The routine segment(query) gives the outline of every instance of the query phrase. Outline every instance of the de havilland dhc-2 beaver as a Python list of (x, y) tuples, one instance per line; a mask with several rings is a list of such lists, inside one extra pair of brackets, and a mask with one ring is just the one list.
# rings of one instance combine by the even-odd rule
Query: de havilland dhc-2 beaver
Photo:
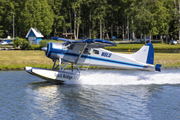
[[(155, 71), (160, 71), (161, 66), (162, 65), (158, 64), (154, 67), (154, 51), (152, 43), (148, 43), (141, 47), (141, 49), (136, 52), (132, 54), (128, 54), (116, 53), (103, 49), (104, 47), (109, 46), (116, 46), (116, 44), (109, 41), (104, 40), (100, 39), (90, 39), (88, 38), (76, 41), (58, 37), (51, 37), (53, 38), (51, 39), (64, 41), (65, 42), (61, 44), (59, 43), (48, 43), (48, 45), (47, 46), (42, 48), (42, 50), (44, 50), (47, 57), (53, 60), (54, 63), (52, 69), (47, 69), (31, 67), (25, 67), (26, 71), (31, 74), (52, 82), (63, 82), (71, 80), (78, 80), (80, 77), (80, 66), (95, 66), (113, 68), (134, 70)], [(69, 63), (71, 66), (71, 70), (65, 70), (65, 69)], [(59, 61), (59, 63), (58, 64), (55, 62)], [(57, 70), (58, 66), (60, 68)]]

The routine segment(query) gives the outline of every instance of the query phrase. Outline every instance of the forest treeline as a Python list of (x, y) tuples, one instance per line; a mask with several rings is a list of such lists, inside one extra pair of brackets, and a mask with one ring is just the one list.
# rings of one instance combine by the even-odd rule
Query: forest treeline
[(7, 35), (12, 36), (13, 28), (13, 12), (15, 17), (14, 19), (15, 27), (15, 36), (24, 38), (31, 27), (36, 28), (45, 36), (62, 36), (62, 33), (74, 33), (74, 39), (83, 38), (81, 37), (99, 38), (103, 39), (109, 37), (115, 36), (119, 38), (125, 39), (129, 37), (131, 39), (139, 38), (143, 35), (149, 36), (156, 37), (158, 36), (161, 40), (165, 36), (169, 39), (179, 39), (180, 12), (179, 11), (180, 1), (176, 0), (0, 0), (0, 37), (7, 37)]

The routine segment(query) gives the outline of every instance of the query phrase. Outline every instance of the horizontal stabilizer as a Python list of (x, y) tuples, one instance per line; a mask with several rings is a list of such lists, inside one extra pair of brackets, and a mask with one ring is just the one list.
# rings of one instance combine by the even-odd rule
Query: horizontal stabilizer
[(161, 64), (156, 64), (155, 69), (157, 71), (161, 72)]

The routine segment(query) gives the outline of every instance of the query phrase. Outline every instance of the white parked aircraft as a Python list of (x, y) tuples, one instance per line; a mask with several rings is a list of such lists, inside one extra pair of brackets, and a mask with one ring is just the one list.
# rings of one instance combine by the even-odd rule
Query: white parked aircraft
[[(58, 40), (65, 41), (63, 44), (55, 43), (50, 43), (45, 47), (41, 49), (44, 50), (47, 57), (53, 60), (54, 64), (52, 70), (39, 68), (29, 67), (25, 67), (25, 70), (29, 73), (36, 76), (43, 78), (49, 81), (57, 82), (62, 82), (70, 80), (75, 80), (79, 79), (80, 75), (80, 70), (79, 66), (85, 65), (88, 66), (96, 66), (113, 68), (124, 69), (135, 70), (156, 71), (160, 71), (161, 64), (157, 64), (155, 68), (154, 64), (154, 51), (152, 43), (148, 43), (141, 48), (140, 50), (135, 53), (131, 54), (126, 54), (116, 53), (103, 49), (106, 46), (115, 46), (117, 45), (113, 43), (105, 40), (97, 39), (84, 39), (76, 41), (57, 37), (53, 37), (54, 40)], [(65, 70), (65, 67), (69, 64), (67, 63), (71, 63), (71, 70)], [(56, 65), (56, 60), (60, 61), (58, 65)], [(77, 69), (77, 71), (76, 72), (73, 66), (75, 65)], [(59, 71), (55, 69), (59, 67)], [(63, 67), (62, 63), (65, 63)]]
[(9, 36), (6, 38), (0, 38), (0, 45), (6, 45), (11, 44), (14, 39), (13, 39)]

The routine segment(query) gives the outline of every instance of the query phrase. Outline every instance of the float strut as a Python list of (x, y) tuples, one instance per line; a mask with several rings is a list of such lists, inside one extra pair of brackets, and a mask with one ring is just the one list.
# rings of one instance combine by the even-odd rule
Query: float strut
[(63, 71), (64, 70), (68, 63), (67, 61), (62, 70)]
[(53, 68), (52, 67), (53, 71), (55, 68), (54, 68), (56, 63), (56, 59), (54, 60), (52, 61), (54, 61)]
[(77, 64), (76, 65), (77, 69), (80, 74), (80, 70)]
[(61, 58), (59, 58), (59, 71), (61, 71)]
[(73, 73), (73, 63), (71, 63), (71, 68)]

